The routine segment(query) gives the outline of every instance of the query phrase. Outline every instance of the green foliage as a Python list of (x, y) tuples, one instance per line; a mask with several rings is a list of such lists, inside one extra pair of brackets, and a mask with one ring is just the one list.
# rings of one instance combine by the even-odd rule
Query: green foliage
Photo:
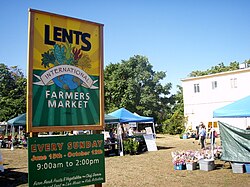
[(181, 134), (185, 129), (184, 125), (185, 121), (184, 116), (182, 111), (181, 113), (181, 108), (180, 110), (176, 110), (172, 116), (171, 117), (171, 118), (166, 120), (165, 122), (166, 126), (164, 130), (166, 133), (174, 135), (179, 134)]
[(1, 108), (0, 113), (0, 121), (6, 121), (20, 114), (25, 113), (26, 109), (26, 78), (24, 78), (23, 74), (20, 69), (19, 70), (16, 66), (8, 68), (5, 64), (0, 64), (0, 104)]
[(134, 138), (129, 138), (123, 141), (124, 148), (124, 151), (129, 153), (131, 154), (135, 154), (137, 151), (139, 147), (139, 142), (135, 140), (137, 139)]
[(250, 59), (246, 60), (245, 59), (244, 63), (247, 64), (248, 67), (250, 67)]
[(132, 112), (136, 112), (140, 115), (151, 116), (159, 123), (165, 119), (167, 114), (170, 110), (170, 106), (169, 104), (174, 102), (171, 97), (167, 97), (169, 96), (171, 87), (171, 82), (163, 86), (159, 81), (166, 77), (166, 73), (162, 71), (158, 72), (153, 71), (151, 65), (146, 57), (138, 55), (135, 56), (126, 61), (123, 59), (121, 63), (113, 64), (112, 63), (107, 66), (104, 71), (104, 79), (105, 83), (104, 87), (105, 93), (105, 111), (108, 113), (120, 108), (123, 107), (131, 111)]
[(236, 62), (231, 62), (229, 66), (225, 66), (223, 62), (215, 66), (212, 66), (211, 69), (207, 69), (206, 71), (198, 71), (200, 70), (192, 71), (189, 75), (189, 77), (194, 77), (207, 75), (223, 72), (235, 70), (239, 69), (239, 63), (235, 61)]
[(183, 94), (183, 90), (181, 86), (177, 86), (178, 88), (177, 94), (173, 95), (173, 99), (175, 102), (172, 106), (172, 113), (166, 121), (165, 121), (163, 126), (162, 127), (162, 132), (164, 133), (168, 133), (173, 135), (177, 134), (181, 134), (185, 129), (184, 125), (186, 121), (185, 120), (184, 113)]

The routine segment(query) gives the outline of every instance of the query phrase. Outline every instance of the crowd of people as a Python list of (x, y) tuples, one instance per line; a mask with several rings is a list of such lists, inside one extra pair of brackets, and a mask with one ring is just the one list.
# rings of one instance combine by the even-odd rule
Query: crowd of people
[(27, 147), (27, 137), (25, 132), (23, 131), (21, 131), (18, 135), (15, 131), (15, 133), (6, 133), (8, 134), (1, 133), (0, 136), (0, 147), (3, 148), (11, 148), (15, 146), (18, 146)]

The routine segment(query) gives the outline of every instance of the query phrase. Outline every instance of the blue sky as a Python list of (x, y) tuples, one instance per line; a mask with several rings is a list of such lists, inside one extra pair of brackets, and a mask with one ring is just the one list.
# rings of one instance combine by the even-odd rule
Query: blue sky
[(153, 70), (158, 71), (166, 71), (167, 75), (162, 84), (170, 82), (173, 84), (173, 94), (177, 84), (181, 85), (181, 79), (186, 77), (194, 70), (206, 70), (222, 62), (227, 66), (231, 62), (236, 61), (241, 63), (250, 58), (250, 1), (244, 0), (206, 0), (157, 0), (153, 1), (147, 0), (128, 0), (124, 1), (110, 0), (94, 0), (90, 1), (78, 0), (73, 1), (65, 0), (45, 0), (41, 1), (35, 0), (23, 0), (19, 1), (11, 0), (6, 1), (1, 1), (0, 22), (0, 40), (1, 38), (0, 62), (9, 65), (18, 65), (25, 73), (27, 66), (28, 9), (30, 8), (45, 11), (100, 23), (104, 24), (104, 64), (114, 63), (118, 63), (122, 60), (126, 60), (135, 55), (142, 55), (147, 57), (153, 66)]

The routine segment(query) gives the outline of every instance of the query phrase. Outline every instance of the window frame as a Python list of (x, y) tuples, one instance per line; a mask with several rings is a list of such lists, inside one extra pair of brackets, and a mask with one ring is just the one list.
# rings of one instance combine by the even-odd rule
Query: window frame
[(212, 90), (214, 90), (218, 88), (218, 83), (215, 79), (215, 81), (212, 81)]
[(194, 93), (200, 93), (200, 85), (201, 84), (198, 83), (194, 84)]
[(231, 88), (237, 88), (238, 87), (237, 82), (237, 78), (235, 77), (233, 78), (231, 78), (230, 81)]

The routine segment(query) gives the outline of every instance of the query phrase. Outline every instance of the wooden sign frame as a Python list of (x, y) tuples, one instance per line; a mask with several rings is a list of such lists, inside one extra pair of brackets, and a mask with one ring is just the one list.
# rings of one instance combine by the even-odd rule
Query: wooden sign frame
[[(102, 130), (104, 126), (104, 87), (103, 64), (103, 24), (87, 21), (46, 12), (30, 9), (29, 12), (28, 40), (28, 74), (27, 97), (27, 132), (42, 132), (61, 131), (84, 130)], [(35, 74), (36, 69), (39, 64), (38, 62), (39, 58), (38, 57), (34, 58), (37, 52), (37, 48), (35, 51), (35, 42), (40, 42), (38, 47), (44, 45), (43, 40), (39, 41), (35, 37), (35, 33), (39, 32), (40, 36), (46, 38), (46, 34), (41, 34), (47, 30), (52, 38), (51, 29), (49, 32), (48, 29), (49, 27), (53, 27), (57, 29), (56, 34), (54, 32), (54, 37), (57, 41), (53, 41), (47, 37), (47, 41), (57, 44), (58, 39), (62, 38), (62, 32), (75, 33), (75, 37), (79, 38), (70, 41), (72, 42), (66, 45), (72, 46), (74, 42), (77, 47), (72, 49), (75, 53), (76, 57), (79, 57), (81, 53), (80, 49), (76, 51), (79, 46), (81, 42), (84, 42), (81, 49), (85, 49), (86, 55), (87, 57), (89, 50), (87, 45), (95, 47), (90, 40), (96, 36), (95, 41), (98, 46), (95, 53), (99, 54), (95, 58), (96, 61), (99, 62), (99, 69), (97, 64), (94, 71), (98, 72), (96, 76), (98, 80), (93, 80), (89, 86), (87, 81), (87, 86), (83, 89), (92, 89), (89, 87), (98, 87), (97, 92), (100, 93), (94, 96), (95, 100), (92, 102), (98, 103), (97, 107), (94, 110), (95, 114), (91, 117), (92, 121), (86, 124), (75, 124), (78, 117), (82, 114), (81, 111), (86, 112), (82, 110), (73, 116), (71, 122), (67, 117), (71, 115), (66, 112), (60, 116), (58, 116), (55, 108), (53, 113), (45, 110), (40, 112), (38, 108), (40, 101), (35, 102), (34, 98), (39, 98), (45, 97), (44, 94), (50, 93), (50, 91), (42, 92), (41, 94), (35, 95), (33, 91), (35, 86), (43, 84), (44, 87), (49, 87), (53, 81), (52, 79), (47, 82), (41, 81), (35, 84), (34, 79), (35, 75), (38, 79), (42, 78)], [(35, 15), (43, 15), (51, 18), (51, 24), (44, 22), (45, 31), (39, 31), (35, 26), (35, 21), (40, 21), (40, 23), (46, 19), (42, 17), (40, 20)], [(76, 31), (72, 31), (77, 24), (79, 25), (83, 24), (83, 26), (79, 26), (79, 28), (86, 28), (90, 27), (97, 28), (92, 32), (96, 32), (90, 34), (86, 32), (80, 30)], [(36, 114), (35, 115), (34, 111), (44, 113), (48, 112), (43, 119), (43, 114), (39, 114), (41, 119), (46, 121), (47, 118), (48, 123), (46, 124), (34, 122), (36, 118)], [(91, 78), (88, 73), (84, 74), (86, 72), (78, 68), (73, 72), (76, 74), (80, 72), (89, 77), (87, 78), (82, 76), (80, 81), (81, 85), (84, 85), (81, 79), (85, 78), (88, 82)], [(65, 121), (63, 125), (54, 122), (50, 119), (54, 119), (58, 118), (63, 117)], [(64, 28), (62, 26), (60, 31), (60, 23), (65, 21), (65, 24), (71, 26)], [(51, 57), (53, 45), (47, 45), (51, 48), (47, 52)], [(89, 118), (89, 114), (93, 111), (89, 108), (87, 108), (89, 112), (85, 114), (85, 118)], [(84, 98), (82, 93), (78, 92), (75, 97), (81, 97), (78, 95), (82, 95), (82, 99)], [(43, 55), (40, 55), (40, 61), (44, 57), (45, 51), (43, 51)], [(55, 105), (54, 100), (51, 100), (51, 106)], [(91, 101), (91, 96), (90, 94), (86, 97)], [(52, 22), (57, 22), (55, 21), (59, 20), (58, 24), (53, 24)], [(71, 101), (67, 101), (67, 107), (70, 107), (69, 102)], [(72, 97), (70, 92), (68, 92), (68, 97)], [(67, 93), (64, 89), (59, 95), (63, 92)], [(58, 109), (59, 111), (61, 106), (58, 105)], [(56, 87), (57, 91), (61, 89)], [(70, 123), (65, 124), (67, 120)], [(57, 47), (62, 43), (62, 40)], [(78, 36), (82, 34), (81, 38)], [(83, 36), (84, 33), (87, 36)], [(39, 61), (41, 62), (40, 67), (43, 62)], [(67, 109), (68, 112), (71, 109)], [(73, 102), (72, 106), (75, 105)], [(55, 44), (54, 47), (55, 50)]]

